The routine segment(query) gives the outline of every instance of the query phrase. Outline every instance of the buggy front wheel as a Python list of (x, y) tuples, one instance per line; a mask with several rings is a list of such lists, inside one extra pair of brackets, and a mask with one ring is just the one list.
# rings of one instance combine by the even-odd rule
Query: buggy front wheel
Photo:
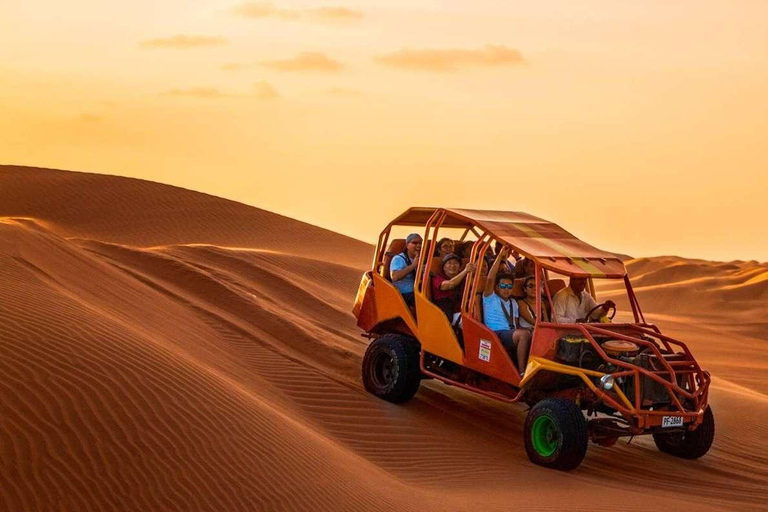
[(531, 462), (549, 468), (566, 471), (576, 468), (581, 462), (586, 454), (588, 439), (586, 421), (580, 409), (573, 401), (563, 398), (547, 398), (537, 403), (529, 412), (526, 418), (524, 430), (524, 439), (526, 451)]
[(653, 438), (659, 450), (668, 454), (685, 459), (696, 459), (701, 457), (708, 452), (713, 442), (715, 433), (715, 427), (714, 416), (711, 407), (708, 406), (704, 412), (703, 421), (695, 430), (691, 431), (665, 433), (661, 432), (653, 434)]

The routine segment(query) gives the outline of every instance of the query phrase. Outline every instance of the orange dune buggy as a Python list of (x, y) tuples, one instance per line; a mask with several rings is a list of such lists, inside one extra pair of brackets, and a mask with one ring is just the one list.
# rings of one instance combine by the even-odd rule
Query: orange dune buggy
[[(404, 403), (415, 395), (422, 379), (431, 378), (509, 403), (523, 402), (531, 406), (524, 427), (524, 445), (532, 463), (565, 471), (577, 467), (584, 458), (589, 440), (610, 447), (619, 437), (651, 434), (658, 448), (665, 453), (692, 460), (708, 452), (714, 437), (714, 416), (707, 402), (710, 377), (696, 362), (686, 345), (661, 333), (655, 325), (646, 322), (621, 260), (612, 254), (590, 246), (554, 224), (524, 213), (437, 208), (411, 208), (392, 221), (380, 234), (371, 271), (364, 273), (353, 309), (359, 326), (371, 340), (362, 364), (362, 378), (367, 391), (389, 402)], [(536, 296), (535, 319), (528, 362), (522, 377), (495, 333), (483, 324), (481, 295), (486, 282), (482, 264), (493, 242), (498, 242), (535, 262)], [(631, 310), (633, 320), (620, 323), (559, 323), (557, 318), (542, 322), (541, 308), (550, 309), (554, 295), (567, 285), (565, 277), (586, 277), (590, 294), (595, 297), (594, 278), (622, 280), (627, 294), (621, 304)], [(436, 255), (437, 241), (447, 233), (461, 233), (455, 243), (464, 247), (463, 265), (474, 263), (478, 269), (465, 277), (459, 326), (452, 325), (445, 313), (431, 301), (430, 275), (440, 271), (441, 259)], [(393, 229), (421, 229), (425, 234), (414, 283), (414, 308), (409, 308), (389, 278), (390, 259), (405, 249), (405, 239), (389, 239)], [(522, 282), (515, 280), (515, 288), (520, 293)]]

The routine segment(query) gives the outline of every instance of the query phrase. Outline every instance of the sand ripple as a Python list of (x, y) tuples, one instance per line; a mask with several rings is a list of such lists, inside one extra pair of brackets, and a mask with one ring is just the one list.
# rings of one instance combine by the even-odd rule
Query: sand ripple
[[(548, 471), (527, 462), (521, 440), (524, 406), (508, 406), (427, 381), (413, 402), (399, 407), (372, 398), (363, 391), (357, 375), (365, 345), (348, 310), (362, 269), (368, 262), (370, 248), (339, 235), (238, 204), (163, 185), (111, 177), (6, 167), (0, 172), (0, 510), (457, 510), (564, 509), (765, 510), (768, 499), (768, 392), (764, 389), (768, 355), (764, 325), (729, 332), (727, 344), (720, 324), (679, 314), (659, 318), (659, 323), (686, 338), (715, 376), (711, 399), (719, 424), (713, 451), (698, 462), (681, 461), (662, 455), (646, 437), (608, 449), (591, 446), (583, 466), (569, 475)], [(759, 263), (709, 264), (651, 260), (631, 262), (653, 307), (664, 305), (664, 278), (681, 290), (715, 278), (712, 290), (728, 293), (742, 285), (745, 303), (764, 296), (753, 291), (765, 282)], [(50, 203), (38, 198), (52, 193)]]

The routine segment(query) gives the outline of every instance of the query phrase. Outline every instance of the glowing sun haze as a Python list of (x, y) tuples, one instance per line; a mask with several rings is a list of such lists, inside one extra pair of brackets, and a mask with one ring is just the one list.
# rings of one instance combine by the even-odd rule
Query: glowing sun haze
[(768, 3), (759, 0), (711, 1), (457, 1), (315, 2), (162, 1), (104, 2), (95, 0), (31, 1), (0, 4), (0, 162), (132, 176), (181, 186), (252, 204), (372, 242), (389, 219), (411, 205), (437, 205), (526, 211), (553, 221), (601, 248), (636, 255), (674, 254), (712, 259), (768, 259), (768, 237), (764, 236), (768, 206)]

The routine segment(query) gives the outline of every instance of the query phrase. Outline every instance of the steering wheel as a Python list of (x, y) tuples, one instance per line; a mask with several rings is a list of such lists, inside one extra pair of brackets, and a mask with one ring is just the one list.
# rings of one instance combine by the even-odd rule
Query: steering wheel
[[(595, 307), (591, 309), (584, 319), (584, 322), (589, 322), (589, 320), (592, 316), (593, 313), (600, 308), (603, 308), (606, 304), (605, 302), (595, 306)], [(608, 317), (611, 321), (615, 317), (617, 310), (615, 304), (614, 305), (611, 309), (612, 309), (612, 314)]]

